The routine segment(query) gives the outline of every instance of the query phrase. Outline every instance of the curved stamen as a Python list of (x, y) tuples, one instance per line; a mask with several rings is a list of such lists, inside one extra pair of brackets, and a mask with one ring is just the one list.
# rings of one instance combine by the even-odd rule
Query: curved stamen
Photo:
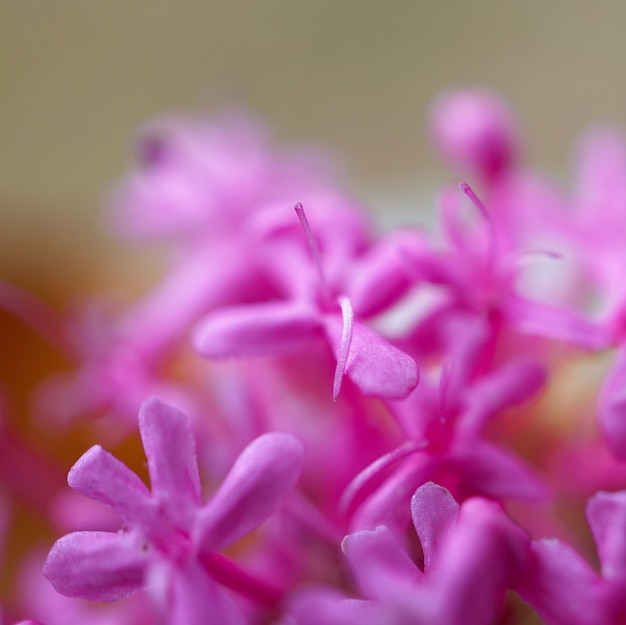
[(333, 385), (333, 401), (336, 401), (341, 389), (342, 381), (346, 366), (352, 340), (354, 317), (353, 310), (349, 300), (346, 296), (339, 296), (338, 301), (341, 307), (343, 325), (341, 343), (336, 366)]

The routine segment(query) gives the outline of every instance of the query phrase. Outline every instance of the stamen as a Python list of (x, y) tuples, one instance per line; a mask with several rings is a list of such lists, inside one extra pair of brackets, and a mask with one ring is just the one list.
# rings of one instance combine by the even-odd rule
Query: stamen
[(492, 219), (491, 216), (484, 205), (477, 196), (471, 187), (466, 183), (461, 181), (458, 184), (459, 189), (465, 193), (465, 194), (476, 207), (484, 218), (490, 223), (492, 223)]
[(333, 385), (333, 401), (336, 401), (341, 390), (342, 381), (346, 366), (352, 339), (353, 331), (353, 325), (354, 319), (353, 310), (349, 300), (346, 296), (340, 296), (338, 299), (342, 312), (343, 327), (341, 343), (336, 366)]
[(302, 204), (298, 202), (294, 207), (306, 236), (307, 240), (318, 274), (320, 282), (323, 286), (326, 283), (322, 264), (320, 251), (305, 213)]
[(484, 205), (470, 186), (464, 182), (459, 182), (458, 186), (460, 190), (464, 192), (477, 209), (488, 225), (489, 230), (488, 237), (487, 260), (487, 266), (492, 270), (494, 269), (496, 250), (496, 235), (494, 221)]

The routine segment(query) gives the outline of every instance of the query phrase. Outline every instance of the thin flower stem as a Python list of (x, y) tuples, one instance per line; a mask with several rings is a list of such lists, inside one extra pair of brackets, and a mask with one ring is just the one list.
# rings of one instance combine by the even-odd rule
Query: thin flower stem
[(269, 607), (275, 607), (281, 600), (284, 590), (256, 577), (245, 571), (228, 558), (218, 553), (199, 553), (199, 559), (202, 565), (212, 578), (222, 585), (233, 590), (262, 605)]

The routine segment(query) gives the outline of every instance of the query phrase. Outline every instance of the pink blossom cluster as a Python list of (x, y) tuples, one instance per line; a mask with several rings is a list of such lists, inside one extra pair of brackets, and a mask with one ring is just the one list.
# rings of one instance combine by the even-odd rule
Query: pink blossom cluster
[[(525, 166), (519, 127), (508, 105), (490, 91), (468, 90), (443, 93), (433, 104), (430, 126), (433, 142), (453, 176), (466, 181), (443, 189), (435, 201), (439, 227), (408, 226), (376, 235), (362, 203), (344, 191), (326, 162), (310, 150), (278, 150), (256, 121), (236, 114), (215, 120), (174, 116), (146, 126), (138, 140), (135, 168), (107, 195), (107, 214), (115, 230), (135, 244), (158, 243), (168, 254), (163, 278), (135, 301), (115, 307), (94, 301), (77, 314), (62, 316), (16, 286), (0, 283), (0, 306), (48, 339), (74, 366), (42, 381), (31, 395), (37, 432), (86, 430), (96, 444), (67, 462), (69, 489), (57, 479), (45, 456), (5, 426), (0, 463), (3, 550), (11, 579), (3, 603), (6, 623), (57, 625), (497, 625), (543, 622), (547, 625), (619, 625), (626, 621), (626, 139), (615, 128), (591, 131), (578, 144), (571, 188), (564, 188)], [(47, 529), (41, 541), (8, 558), (18, 506), (35, 510)], [(107, 450), (138, 438), (146, 457), (123, 461)]]

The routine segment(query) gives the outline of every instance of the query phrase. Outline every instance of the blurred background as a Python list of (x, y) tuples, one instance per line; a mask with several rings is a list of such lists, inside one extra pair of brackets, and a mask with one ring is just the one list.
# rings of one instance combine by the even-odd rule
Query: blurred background
[(566, 172), (571, 145), (578, 132), (595, 121), (626, 122), (626, 94), (623, 64), (626, 57), (626, 2), (587, 3), (543, 0), (450, 2), (347, 0), (298, 2), (237, 0), (230, 2), (182, 0), (158, 3), (148, 0), (89, 2), (78, 0), (1, 0), (0, 7), (0, 275), (51, 295), (69, 293), (77, 284), (93, 282), (94, 272), (115, 267), (116, 255), (101, 256), (112, 244), (102, 232), (101, 199), (103, 190), (130, 166), (132, 136), (142, 122), (166, 111), (219, 111), (232, 105), (244, 105), (267, 120), (279, 143), (311, 142), (331, 145), (346, 166), (348, 183), (383, 212), (394, 201), (410, 205), (446, 176), (429, 147), (425, 127), (429, 104), (436, 93), (451, 85), (481, 85), (497, 89), (516, 106), (525, 132), (528, 160), (555, 173)]

